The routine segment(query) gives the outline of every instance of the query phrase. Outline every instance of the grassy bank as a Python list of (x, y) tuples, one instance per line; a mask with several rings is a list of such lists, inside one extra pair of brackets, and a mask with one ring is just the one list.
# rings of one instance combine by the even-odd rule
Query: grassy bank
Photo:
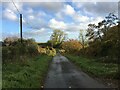
[(44, 78), (46, 75), (50, 61), (51, 61), (52, 57), (45, 55), (41, 55), (39, 56), (38, 56), (33, 59), (32, 58), (27, 60), (23, 63), (13, 63), (5, 64), (2, 66), (3, 70), (2, 84), (3, 88), (40, 88), (43, 83), (44, 79)]
[(66, 57), (80, 68), (84, 71), (91, 75), (92, 75), (96, 77), (104, 78), (109, 79), (118, 79), (119, 78), (118, 71), (117, 73), (118, 69), (117, 64), (107, 63), (101, 63), (96, 61), (98, 60), (84, 58), (82, 57), (71, 55), (66, 55)]

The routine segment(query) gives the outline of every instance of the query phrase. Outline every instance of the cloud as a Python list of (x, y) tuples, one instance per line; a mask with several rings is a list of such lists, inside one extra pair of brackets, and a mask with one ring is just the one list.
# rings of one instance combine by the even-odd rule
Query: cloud
[(1, 39), (3, 40), (7, 38), (5, 37), (15, 37), (19, 38), (19, 33), (11, 32), (7, 33), (6, 31), (6, 33), (2, 32), (2, 38)]
[(41, 35), (45, 32), (45, 28), (42, 28), (38, 30), (33, 30), (24, 32), (24, 36), (30, 36), (28, 37), (33, 36)]
[[(3, 3), (2, 7), (3, 5), (3, 7), (12, 11), (16, 13), (18, 13), (18, 11), (17, 10), (18, 9), (20, 12), (23, 10), (23, 3), (21, 2), (22, 3), (18, 2), (14, 2), (15, 4), (17, 6), (15, 7), (12, 2), (6, 2), (4, 3)], [(17, 7), (18, 8), (17, 9), (15, 8)]]
[(96, 18), (91, 18), (90, 23), (93, 24), (97, 24), (103, 20), (105, 19), (102, 17), (98, 17)]
[(63, 7), (63, 3), (61, 2), (26, 2), (28, 3), (23, 3), (26, 4), (28, 7), (37, 8), (39, 7), (47, 11), (52, 12), (57, 12)]
[(56, 19), (63, 20), (64, 19), (62, 13), (63, 12), (59, 12), (55, 14)]
[[(111, 6), (113, 5), (108, 6), (110, 5), (106, 3), (106, 4), (101, 2), (101, 3), (96, 2), (96, 3), (75, 3), (70, 4), (61, 2), (26, 2), (28, 3), (24, 2), (17, 6), (23, 14), (23, 22), (26, 27), (27, 25), (29, 30), (30, 28), (30, 31), (26, 31), (23, 36), (27, 38), (28, 37), (33, 37), (37, 39), (38, 37), (45, 38), (47, 35), (47, 37), (51, 35), (51, 31), (49, 34), (49, 30), (59, 29), (64, 31), (67, 33), (71, 34), (75, 33), (79, 33), (79, 30), (84, 29), (84, 30), (87, 29), (88, 24), (93, 23), (91, 24), (96, 24), (104, 19), (102, 18), (106, 16), (104, 15), (109, 13), (106, 12), (112, 11), (116, 8)], [(14, 7), (11, 2), (10, 4), (8, 4), (4, 5), (3, 14), (4, 18), (14, 21), (18, 20), (17, 16), (17, 12), (15, 8), (12, 7)]]
[(66, 28), (66, 24), (62, 21), (58, 21), (54, 19), (51, 19), (49, 23), (49, 27), (53, 29), (60, 29), (64, 30)]
[(118, 11), (118, 2), (88, 2), (90, 3), (86, 2), (77, 2), (79, 3), (74, 3), (75, 5), (78, 9), (82, 9), (86, 14), (94, 16), (104, 16), (112, 12), (113, 12), (117, 13)]
[(28, 7), (26, 11), (28, 15), (29, 14), (30, 14), (34, 12), (32, 8)]
[(82, 24), (70, 23), (66, 23), (62, 21), (58, 21), (54, 19), (51, 19), (49, 23), (49, 27), (54, 30), (54, 29), (58, 29), (62, 30), (66, 32), (72, 32), (79, 31), (79, 30), (84, 28)]
[(73, 7), (69, 5), (65, 5), (64, 13), (67, 15), (71, 15), (70, 16), (75, 14), (75, 11)]
[[(23, 9), (23, 4), (18, 2), (14, 2), (17, 8), (17, 10), (15, 7), (11, 1), (11, 3), (9, 2), (5, 2), (7, 3), (2, 3), (3, 5), (2, 4), (3, 11), (2, 9), (3, 13), (2, 14), (3, 18), (14, 21), (17, 21), (18, 19), (17, 15), (20, 11), (21, 13)], [(17, 11), (18, 8), (19, 12)]]
[(3, 13), (3, 18), (14, 21), (17, 21), (18, 20), (17, 16), (13, 11), (9, 9), (5, 9)]
[(23, 32), (23, 37), (26, 38), (35, 38), (36, 41), (47, 42), (45, 41), (49, 40), (51, 34), (51, 30), (50, 32), (48, 28), (42, 28), (40, 29), (35, 30), (37, 29), (33, 30), (35, 29), (33, 29), (29, 31)]
[(88, 16), (84, 16), (77, 13), (73, 16), (73, 18), (75, 21), (76, 22), (80, 22), (78, 23), (83, 22), (88, 22), (89, 21), (89, 17)]
[[(48, 16), (45, 12), (41, 11), (37, 11), (37, 12), (34, 11), (30, 13), (26, 12), (27, 13), (23, 15), (24, 24), (26, 25), (31, 29), (41, 29), (43, 26), (44, 28), (49, 27), (47, 25), (48, 21), (46, 20), (49, 18), (49, 14)], [(29, 9), (30, 9), (30, 8), (29, 7)]]
[(32, 20), (36, 18), (32, 15), (31, 15), (27, 17), (29, 18), (27, 19)]
[(80, 11), (76, 11), (75, 8), (70, 5), (66, 4), (65, 4), (62, 10), (57, 13), (56, 14), (56, 19), (60, 20), (64, 20), (64, 18), (70, 16), (70, 18), (74, 20), (73, 22), (76, 23), (86, 22), (89, 21), (89, 17), (85, 15), (82, 15)]
[[(72, 22), (74, 23), (66, 23), (62, 21), (59, 21), (55, 19), (54, 18), (50, 20), (49, 25), (50, 28), (54, 30), (55, 29), (59, 29), (69, 33), (69, 32), (73, 33), (74, 32), (80, 32), (78, 31), (82, 29), (85, 30), (88, 28), (88, 24), (92, 23), (90, 24), (96, 24), (104, 19), (102, 17), (98, 17), (96, 18), (89, 18), (89, 20), (85, 20), (84, 22), (78, 23)], [(83, 20), (84, 20), (84, 19), (83, 18)]]
[(44, 12), (43, 11), (39, 11), (37, 15), (39, 17), (49, 17), (49, 15), (48, 15)]

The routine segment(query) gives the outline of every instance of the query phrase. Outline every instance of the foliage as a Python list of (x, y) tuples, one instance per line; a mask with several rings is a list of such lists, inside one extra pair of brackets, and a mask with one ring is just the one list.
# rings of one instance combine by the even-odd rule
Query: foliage
[(106, 30), (106, 34), (102, 39), (102, 41), (97, 40), (92, 42), (89, 42), (89, 47), (86, 47), (85, 50), (85, 55), (90, 56), (97, 57), (95, 56), (100, 57), (108, 57), (106, 56), (110, 57), (105, 59), (108, 61), (107, 59), (109, 59), (109, 62), (112, 62), (117, 63), (117, 57), (119, 54), (118, 55), (118, 50), (119, 44), (118, 43), (119, 39), (118, 32), (118, 26), (115, 26), (111, 27), (107, 32)]
[[(38, 46), (36, 42), (34, 41), (32, 40), (34, 39), (23, 40), (23, 43), (20, 42), (20, 39), (19, 39), (15, 41), (14, 41), (9, 44), (6, 45), (8, 46), (3, 46), (2, 49), (2, 54), (3, 60), (2, 58), (3, 62), (3, 63), (11, 61), (20, 60), (24, 60), (24, 58), (26, 58), (28, 56), (35, 56), (39, 54), (38, 51)], [(5, 41), (4, 41), (4, 43), (9, 43)]]
[(55, 56), (56, 54), (56, 50), (54, 48), (50, 47), (46, 46), (48, 47), (44, 47), (44, 48), (39, 46), (38, 49), (39, 53), (42, 54), (46, 54), (50, 56)]
[(78, 53), (78, 50), (79, 52), (82, 47), (81, 43), (77, 40), (71, 39), (67, 41), (62, 43), (61, 47), (63, 47), (61, 48), (65, 50), (65, 52), (70, 53)]
[(91, 75), (98, 77), (100, 77), (110, 79), (118, 79), (119, 77), (117, 64), (110, 64), (109, 62), (109, 64), (97, 62), (97, 60), (92, 59), (88, 59), (86, 58), (73, 55), (66, 55), (69, 59), (70, 60), (74, 63), (80, 68), (84, 71)]
[(105, 19), (100, 22), (96, 25), (97, 24), (89, 24), (88, 27), (87, 34), (86, 35), (90, 41), (93, 41), (97, 39), (98, 41), (98, 39), (101, 40), (102, 40), (105, 35), (106, 37), (106, 33), (110, 28), (111, 27), (115, 25), (117, 25), (118, 21), (117, 15), (116, 17), (113, 13), (111, 13), (106, 17), (105, 18)]
[[(118, 19), (115, 15), (110, 13), (106, 18), (105, 16), (105, 20), (102, 21), (97, 24), (98, 25), (93, 24), (89, 24), (88, 27), (87, 33), (86, 35), (88, 38), (89, 42), (89, 46), (84, 49), (84, 53), (85, 51), (84, 55), (94, 57), (107, 57), (105, 61), (106, 63), (106, 61), (110, 63), (110, 62), (115, 63), (117, 63), (118, 50), (119, 44), (119, 36), (118, 31), (119, 31), (118, 27), (119, 28), (117, 24)], [(80, 53), (80, 55), (82, 51), (83, 53), (83, 50), (81, 50)]]
[(46, 74), (48, 70), (49, 63), (51, 62), (52, 58), (46, 55), (41, 55), (34, 58), (34, 59), (31, 57), (30, 57), (25, 60), (27, 62), (23, 64), (23, 63), (18, 62), (14, 63), (11, 63), (3, 64), (2, 70), (3, 68), (2, 77), (2, 84), (3, 88), (40, 88), (43, 84), (44, 79), (46, 76)]
[(54, 47), (59, 47), (60, 44), (66, 39), (66, 35), (63, 31), (59, 30), (54, 30), (52, 35), (51, 36), (49, 42), (48, 40), (48, 44), (49, 44)]
[(86, 34), (86, 30), (80, 30), (79, 34), (79, 38), (78, 36), (80, 43), (81, 41), (81, 43), (83, 47), (83, 50), (87, 45), (87, 38), (85, 34)]

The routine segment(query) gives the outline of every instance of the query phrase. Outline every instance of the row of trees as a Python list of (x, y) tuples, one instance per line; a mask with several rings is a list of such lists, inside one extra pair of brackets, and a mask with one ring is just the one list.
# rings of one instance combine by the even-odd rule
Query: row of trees
[[(119, 20), (114, 14), (110, 13), (104, 20), (96, 24), (89, 24), (87, 30), (80, 30), (79, 36), (79, 40), (75, 40), (73, 39), (69, 40), (65, 40), (67, 39), (67, 34), (66, 34), (61, 30), (54, 30), (52, 35), (51, 36), (49, 41), (47, 42), (45, 47), (52, 47), (58, 49), (63, 49), (67, 52), (65, 53), (73, 53), (73, 54), (89, 56), (96, 57), (105, 57), (116, 58), (118, 54), (119, 40), (119, 32), (120, 34), (119, 27)], [(25, 53), (29, 52), (31, 54), (37, 51), (38, 47), (37, 43), (32, 39), (24, 40), (22, 45), (21, 46), (20, 39), (14, 38), (7, 38), (4, 40), (3, 47), (4, 45), (3, 50), (4, 54), (6, 55), (2, 55), (6, 57), (6, 56), (9, 52), (10, 51), (12, 53), (18, 53), (18, 55), (19, 55), (18, 51), (21, 51), (21, 53), (25, 52)], [(23, 46), (27, 48), (25, 48), (23, 50)], [(17, 50), (14, 48), (18, 48), (18, 50)], [(8, 53), (5, 54), (5, 52), (6, 52)], [(8, 56), (12, 56), (12, 54), (11, 55)], [(10, 47), (5, 47), (8, 46)], [(9, 50), (7, 50), (8, 48)], [(14, 51), (15, 50), (17, 51)]]
[(95, 57), (102, 57), (101, 60), (103, 60), (107, 62), (112, 62), (116, 63), (118, 62), (119, 50), (119, 43), (120, 45), (119, 37), (120, 33), (119, 29), (120, 29), (119, 23), (120, 25), (119, 20), (114, 14), (110, 13), (104, 20), (96, 24), (89, 24), (88, 27), (86, 35), (87, 41), (88, 39), (88, 44), (89, 46), (84, 49), (83, 48), (80, 52), (85, 55)]
[(66, 36), (67, 36), (63, 31), (59, 30), (54, 30), (53, 34), (52, 34), (50, 39), (47, 43), (52, 46), (56, 48), (61, 48), (65, 50), (67, 51), (65, 52), (71, 53), (71, 52), (75, 54), (80, 55), (82, 54), (83, 55), (95, 57), (109, 57), (109, 60), (117, 59), (116, 58), (118, 54), (119, 40), (119, 19), (112, 13), (111, 13), (106, 17), (105, 18), (105, 19), (100, 22), (96, 24), (90, 24), (88, 25), (88, 29), (86, 30), (80, 30), (79, 39), (80, 40), (73, 40), (73, 39), (66, 41)]
[(116, 24), (120, 22), (117, 21), (119, 21), (117, 17), (118, 16), (113, 15), (115, 14), (110, 13), (106, 18), (105, 16), (105, 19), (97, 24), (98, 25), (94, 24), (89, 24), (88, 27), (86, 36), (89, 37), (88, 40), (93, 41), (98, 40), (102, 41), (103, 38), (107, 35), (107, 31), (113, 26), (118, 25)]

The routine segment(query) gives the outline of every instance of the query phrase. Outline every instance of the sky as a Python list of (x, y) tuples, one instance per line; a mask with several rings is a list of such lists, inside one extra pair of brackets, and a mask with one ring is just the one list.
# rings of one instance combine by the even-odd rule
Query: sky
[[(58, 29), (63, 31), (68, 35), (68, 39), (78, 39), (79, 34), (80, 30), (86, 30), (89, 23), (90, 24), (96, 24), (101, 21), (110, 13), (118, 14), (118, 2), (98, 2), (94, 0), (91, 1), (93, 2), (89, 2), (85, 0), (87, 2), (76, 2), (73, 0), (66, 2), (69, 0), (62, 2), (51, 2), (53, 1), (45, 2), (33, 2), (36, 0), (25, 1), (23, 2), (19, 0), (13, 0), (17, 8), (17, 10), (15, 7), (11, 0), (8, 1), (10, 2), (4, 2), (0, 3), (0, 34), (3, 36), (0, 36), (0, 40), (2, 40), (6, 38), (7, 37), (20, 37), (19, 32), (20, 32), (19, 21), (19, 13), (22, 13), (23, 19), (23, 37), (26, 38), (33, 38), (38, 42), (47, 42), (50, 38), (51, 35), (55, 29)], [(19, 12), (17, 11), (18, 8)]]

